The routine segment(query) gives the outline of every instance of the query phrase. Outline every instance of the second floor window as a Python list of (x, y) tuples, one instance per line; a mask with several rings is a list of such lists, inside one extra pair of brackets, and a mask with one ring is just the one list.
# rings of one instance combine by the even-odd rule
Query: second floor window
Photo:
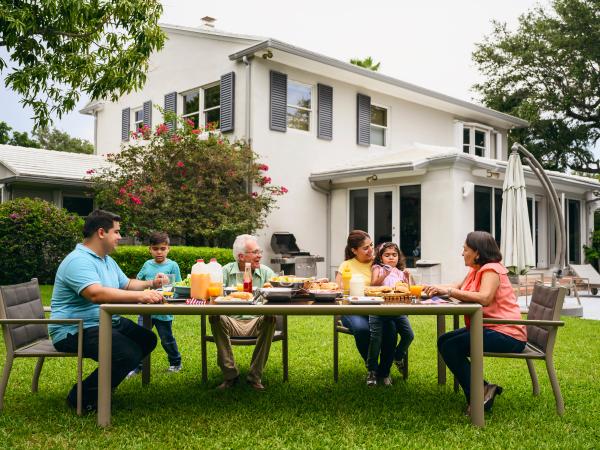
[(216, 129), (220, 128), (219, 121), (220, 123), (220, 85), (218, 84), (204, 89), (204, 103), (203, 107), (204, 115), (204, 122), (205, 126), (209, 127), (209, 124)]
[(183, 112), (182, 117), (193, 121), (195, 128), (202, 127), (207, 127), (210, 123), (215, 129), (219, 129), (220, 113), (220, 84), (218, 84), (186, 92), (182, 95), (183, 99)]
[(194, 123), (194, 127), (198, 129), (199, 123), (199, 92), (195, 91), (183, 95), (183, 111), (182, 118), (192, 120)]
[(288, 80), (287, 91), (287, 127), (305, 131), (310, 131), (310, 120), (312, 100), (312, 86), (290, 80)]
[(381, 107), (382, 106), (371, 105), (371, 113), (370, 136), (370, 143), (373, 145), (386, 146), (387, 140), (387, 135), (388, 113), (387, 108)]
[(134, 111), (134, 131), (139, 131), (143, 126), (143, 109), (139, 109)]
[(470, 127), (465, 127), (463, 130), (463, 152), (483, 157), (486, 153), (487, 143), (487, 135), (485, 131), (476, 128)]

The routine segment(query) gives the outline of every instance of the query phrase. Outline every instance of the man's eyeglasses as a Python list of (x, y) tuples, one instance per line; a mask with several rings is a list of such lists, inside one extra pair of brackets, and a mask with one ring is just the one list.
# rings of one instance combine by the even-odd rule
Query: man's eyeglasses
[(257, 255), (261, 255), (263, 254), (263, 250), (257, 249), (258, 250), (251, 251), (247, 251), (244, 253), (248, 254)]

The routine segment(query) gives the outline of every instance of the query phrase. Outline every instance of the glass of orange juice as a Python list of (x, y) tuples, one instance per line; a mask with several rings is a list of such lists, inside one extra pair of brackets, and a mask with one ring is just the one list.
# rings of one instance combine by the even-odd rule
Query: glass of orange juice
[(215, 282), (211, 282), (208, 288), (208, 295), (211, 297), (216, 297), (222, 295), (222, 287), (221, 283)]
[(236, 273), (236, 290), (241, 292), (242, 290), (243, 292), (243, 278), (244, 274), (240, 272), (241, 273)]
[(418, 299), (422, 298), (421, 297), (423, 286), (421, 285), (411, 285), (410, 288), (410, 294), (414, 296)]

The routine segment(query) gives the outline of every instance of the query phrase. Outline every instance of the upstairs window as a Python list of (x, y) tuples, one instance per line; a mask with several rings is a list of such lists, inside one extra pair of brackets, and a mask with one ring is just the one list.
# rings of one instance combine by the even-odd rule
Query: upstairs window
[(139, 109), (134, 111), (134, 131), (136, 132), (140, 130), (143, 126), (144, 123), (143, 118), (143, 109)]
[(220, 129), (220, 85), (218, 84), (213, 86), (205, 88), (204, 91), (204, 103), (203, 107), (204, 117), (204, 121), (205, 127), (208, 127), (210, 123), (215, 129)]
[(290, 80), (288, 80), (287, 87), (287, 127), (304, 131), (310, 131), (310, 123), (312, 107), (312, 86)]
[(465, 153), (483, 157), (489, 155), (488, 148), (489, 150), (488, 134), (486, 130), (478, 129), (477, 127), (465, 126), (463, 129), (463, 152)]
[(371, 104), (370, 141), (370, 145), (387, 146), (387, 136), (388, 114), (387, 108)]
[(182, 118), (191, 120), (194, 124), (194, 128), (202, 127), (206, 128), (210, 123), (215, 129), (219, 129), (220, 115), (220, 84), (217, 83), (187, 92), (182, 94), (183, 100), (183, 111)]
[(183, 111), (182, 118), (191, 120), (194, 124), (194, 128), (198, 128), (199, 124), (199, 91), (195, 91), (183, 95)]

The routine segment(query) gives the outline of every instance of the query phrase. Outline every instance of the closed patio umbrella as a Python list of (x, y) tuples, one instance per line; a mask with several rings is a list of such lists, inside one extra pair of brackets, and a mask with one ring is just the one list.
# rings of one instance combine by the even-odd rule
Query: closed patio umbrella
[(504, 265), (512, 272), (518, 274), (525, 274), (530, 268), (535, 266), (535, 258), (529, 221), (527, 203), (524, 174), (520, 158), (517, 152), (512, 152), (509, 158), (503, 186), (503, 197), (501, 221), (502, 229), (500, 249), (502, 253)]

